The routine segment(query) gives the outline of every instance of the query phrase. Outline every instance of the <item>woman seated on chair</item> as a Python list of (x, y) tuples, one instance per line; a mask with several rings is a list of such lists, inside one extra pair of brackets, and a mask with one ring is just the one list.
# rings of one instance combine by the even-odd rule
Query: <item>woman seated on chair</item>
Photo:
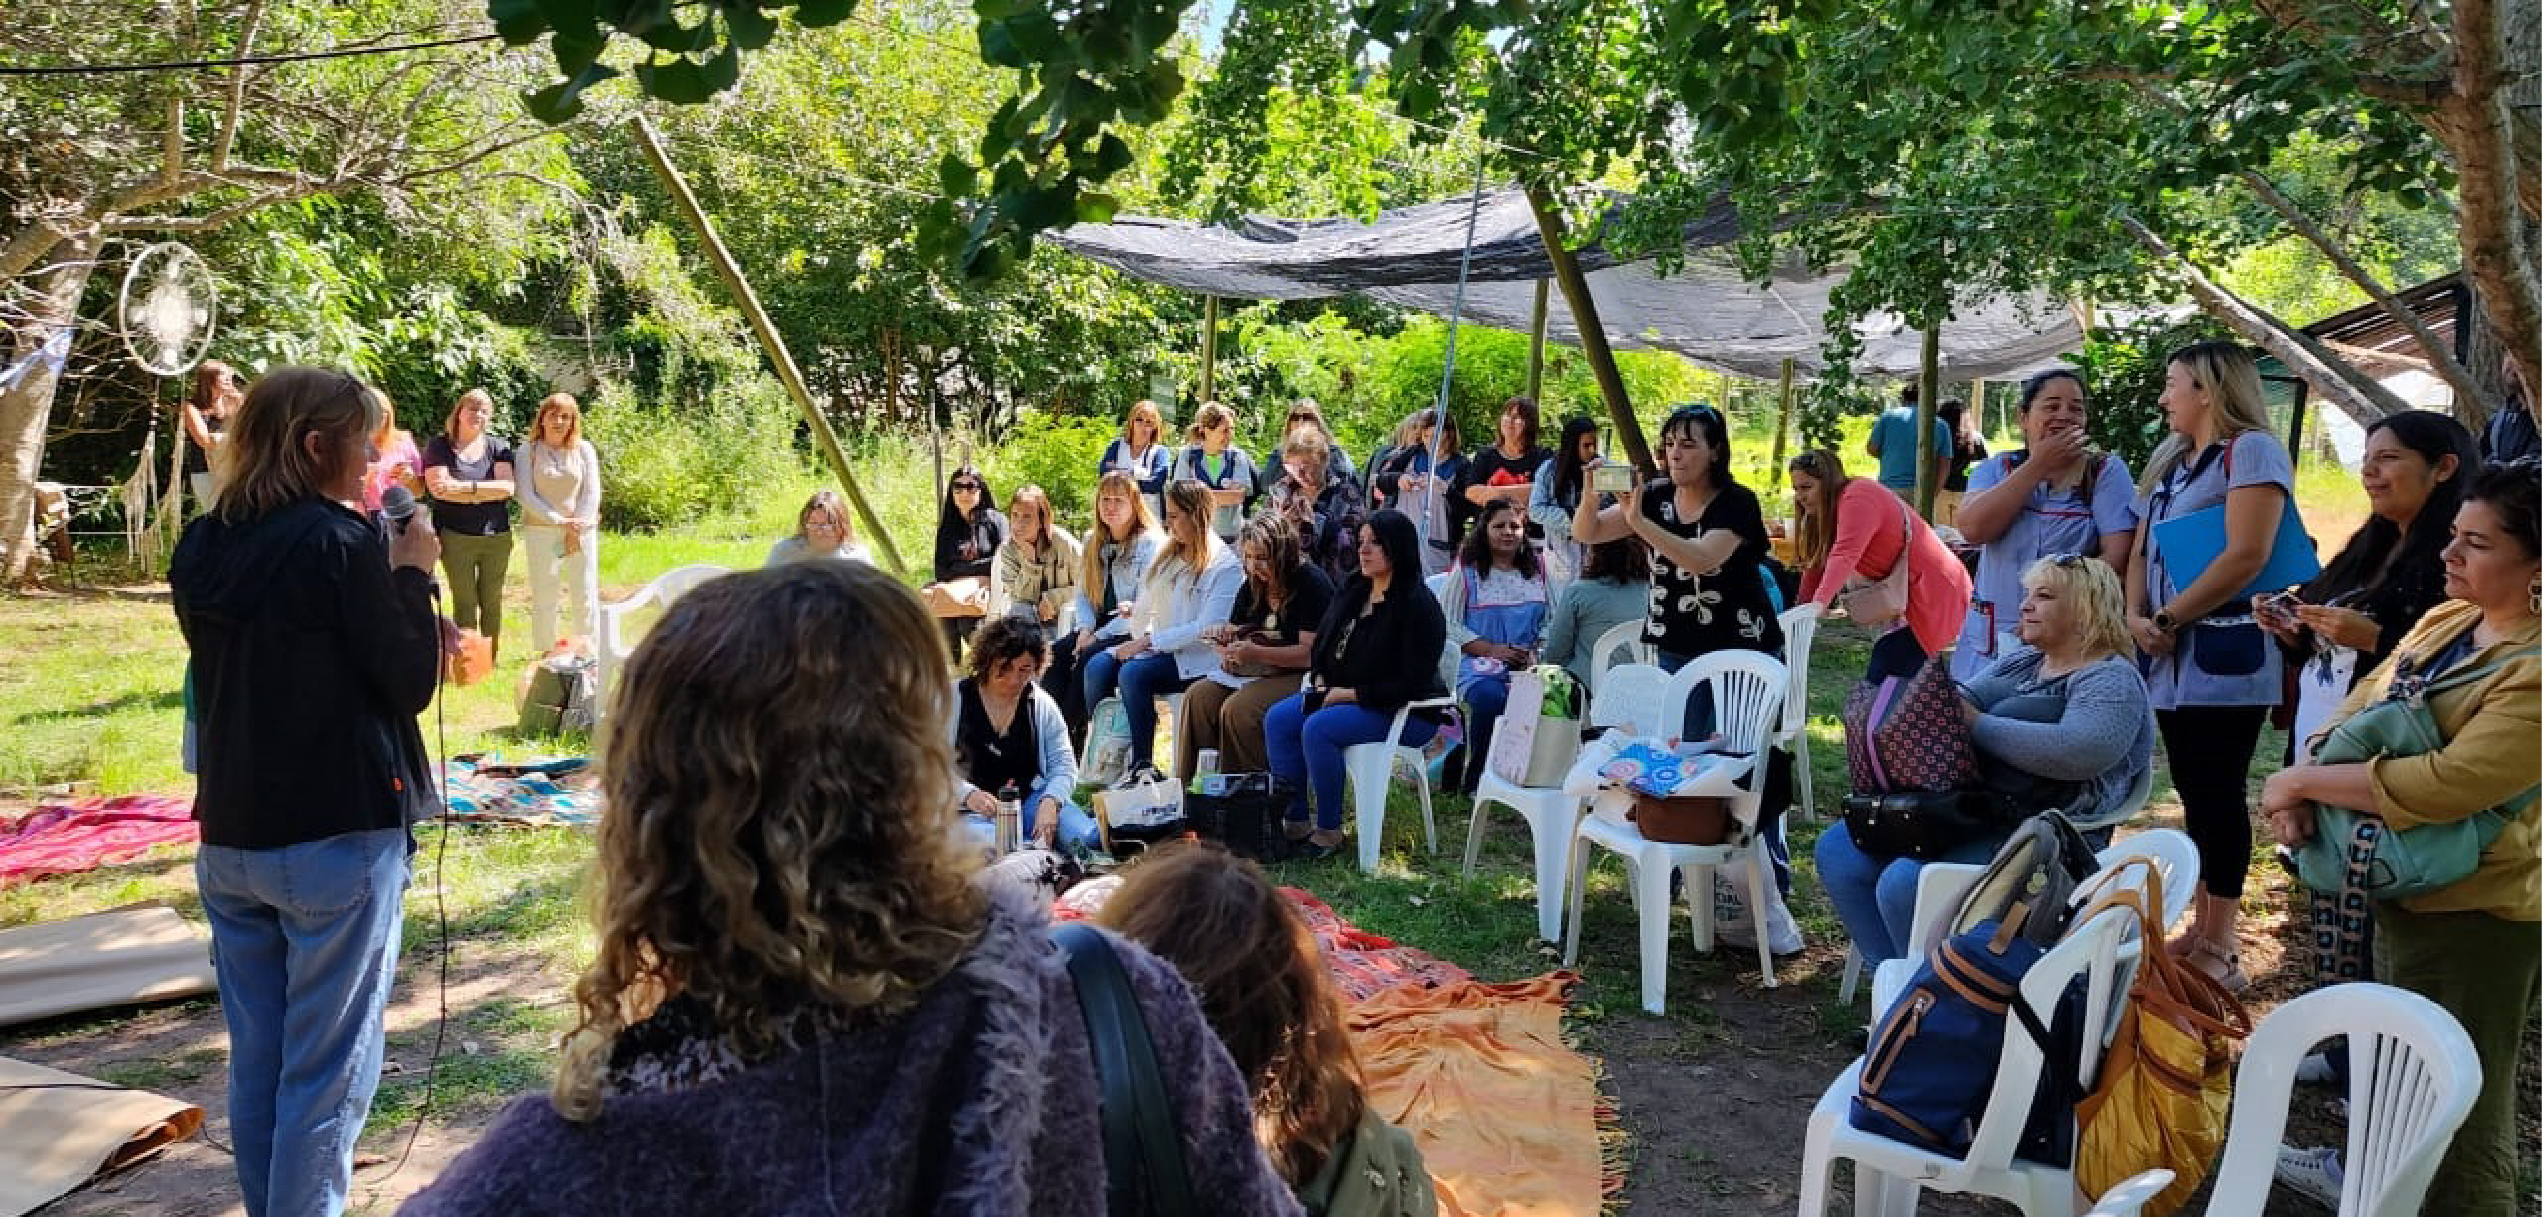
[(1293, 429), (1280, 451), (1283, 472), (1267, 494), (1265, 510), (1288, 515), (1297, 530), (1304, 557), (1338, 583), (1357, 568), (1355, 539), (1367, 509), (1357, 480), (1333, 467), (1332, 460), (1340, 454), (1314, 428), (1302, 426)]
[(1175, 843), (1162, 848), (1130, 870), (1095, 920), (1173, 964), (1186, 978), (1254, 1095), (1256, 1136), (1311, 1217), (1429, 1217), (1437, 1211), (1435, 1188), (1411, 1135), (1371, 1108), (1321, 952), (1298, 912), (1256, 865), (1209, 843)]
[[(2519, 1161), (2515, 1107), (2522, 1035), (2542, 966), (2542, 779), (2542, 650), (2542, 464), (2530, 458), (2484, 469), (2469, 484), (2443, 556), (2449, 601), (2434, 608), (2346, 698), (2324, 733), (2388, 697), (2404, 676), (2429, 681), (2459, 671), (2461, 683), (2429, 692), (2424, 702), (2445, 742), (2431, 752), (2350, 763), (2305, 761), (2269, 778), (2259, 803), (2276, 841), (2293, 846), (2315, 835), (2318, 803), (2370, 813), (2395, 831), (2452, 822), (2524, 799), (2467, 877), (2422, 895), (2373, 903), (2375, 951), (2389, 982), (2434, 1000), (2460, 1023), (2480, 1057), (2481, 1089), (2438, 1170), (2422, 1211), (2467, 1217), (2506, 1217), (2518, 1211)], [(2290, 1150), (2280, 1158), (2279, 1177), (2341, 1178), (2327, 1151)]]
[(1067, 679), (1047, 676), (1045, 681), (1067, 720), (1072, 737), (1082, 739), (1090, 711), (1112, 689), (1108, 683), (1088, 701), (1090, 686), (1082, 676), (1092, 656), (1127, 640), (1138, 594), (1163, 539), (1133, 477), (1117, 471), (1101, 475), (1096, 496), (1096, 522), (1082, 545), (1075, 608), (1076, 632), (1054, 646), (1054, 668), (1066, 665)]
[(994, 841), (1001, 801), (1015, 798), (1019, 809), (1018, 842), (1083, 851), (1094, 847), (1099, 836), (1093, 817), (1073, 803), (1078, 773), (1065, 723), (1054, 700), (1036, 681), (1048, 656), (1048, 646), (1039, 627), (1017, 616), (990, 617), (974, 635), (969, 657), (970, 674), (958, 683), (949, 737), (955, 758), (954, 801), (983, 845)]
[(1455, 691), (1469, 713), (1469, 735), (1462, 775), (1463, 788), (1471, 793), (1480, 779), (1494, 727), (1507, 702), (1512, 672), (1534, 666), (1550, 608), (1548, 589), (1540, 557), (1528, 539), (1524, 509), (1507, 497), (1488, 500), (1479, 507), (1477, 526), (1462, 548), (1457, 566), (1448, 574), (1441, 599), (1449, 643), (1460, 651)]
[(774, 567), (800, 561), (825, 560), (871, 563), (870, 551), (856, 539), (848, 508), (843, 498), (835, 490), (823, 489), (813, 493), (798, 513), (798, 532), (775, 543), (762, 566)]
[[(952, 713), (947, 654), (926, 609), (888, 575), (860, 563), (809, 562), (715, 578), (672, 604), (629, 661), (609, 727), (605, 816), (595, 846), (597, 949), (574, 991), (579, 1021), (566, 1040), (552, 1094), (514, 1099), (479, 1140), (406, 1205), (406, 1214), (709, 1213), (740, 1217), (821, 1209), (828, 1197), (867, 1213), (1101, 1214), (1106, 1187), (1098, 1078), (1076, 983), (1049, 939), (1046, 910), (975, 885), (979, 857), (956, 828), (943, 723)], [(1295, 1214), (1296, 1202), (1256, 1140), (1248, 1089), (1174, 969), (1125, 939), (1111, 941), (1150, 1037), (1181, 1138), (1190, 1187), (1215, 1215)]]
[[(1359, 571), (1338, 588), (1331, 607), (1318, 627), (1306, 688), (1273, 706), (1265, 720), (1265, 745), (1271, 772), (1289, 781), (1294, 795), (1286, 829), (1290, 840), (1307, 842), (1306, 855), (1321, 860), (1342, 850), (1345, 752), (1351, 746), (1385, 740), (1396, 712), (1410, 702), (1445, 696), (1439, 672), (1447, 628), (1438, 603), (1421, 581), (1418, 534), (1410, 518), (1390, 509), (1375, 514), (1360, 528)], [(1410, 713), (1396, 742), (1415, 749), (1427, 743), (1439, 726), (1431, 711)]]
[(1648, 548), (1638, 537), (1628, 536), (1586, 547), (1586, 559), (1578, 579), (1562, 589), (1555, 600), (1539, 662), (1563, 666), (1585, 687), (1589, 686), (1603, 656), (1592, 653), (1599, 640), (1619, 625), (1644, 621), (1648, 615)]
[(1332, 600), (1332, 586), (1322, 571), (1303, 559), (1294, 527), (1286, 516), (1266, 512), (1247, 523), (1236, 544), (1244, 576), (1229, 622), (1204, 628), (1202, 637), (1217, 649), (1217, 668), (1185, 690), (1177, 732), (1178, 775), (1193, 775), (1199, 750), (1217, 750), (1219, 773), (1255, 773), (1268, 771), (1263, 746), (1263, 719), (1272, 705), (1298, 691), (1310, 660), (1316, 631)]
[(1217, 667), (1218, 656), (1202, 631), (1228, 620), (1243, 576), (1232, 550), (1218, 539), (1211, 526), (1212, 498), (1204, 484), (1187, 479), (1168, 486), (1165, 498), (1165, 544), (1156, 557), (1138, 595), (1128, 640), (1086, 656), (1083, 666), (1086, 704), (1090, 711), (1117, 688), (1131, 735), (1128, 782), (1152, 775), (1158, 698), (1176, 695)]
[(984, 475), (967, 463), (956, 470), (949, 480), (934, 540), (933, 582), (924, 589), (936, 609), (948, 648), (956, 658), (986, 611), (988, 581), (993, 573), (995, 557), (1007, 534), (1007, 520), (997, 509)]
[[(1991, 858), (2020, 819), (2044, 810), (2060, 809), (2095, 829), (2090, 838), (2102, 845), (2115, 818), (2127, 812), (2131, 793), (2150, 769), (2155, 731), (2145, 685), (2135, 665), (2118, 576), (2098, 559), (2065, 555), (2038, 560), (2025, 575), (2018, 645), (1966, 685), (1963, 710), (1979, 760), (1983, 788), (1973, 796), (1994, 811), (1986, 828), (1931, 861), (1981, 863)], [(1819, 836), (1816, 851), (1820, 880), (1867, 967), (1909, 953), (1916, 887), (1923, 860), (1874, 854), (1857, 845), (1845, 823), (1837, 823)]]

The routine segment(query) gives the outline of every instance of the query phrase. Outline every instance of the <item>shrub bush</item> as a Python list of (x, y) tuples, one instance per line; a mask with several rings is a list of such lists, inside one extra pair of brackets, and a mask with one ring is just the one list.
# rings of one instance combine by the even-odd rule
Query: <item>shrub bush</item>
[(586, 429), (603, 462), (603, 524), (618, 530), (655, 530), (688, 524), (710, 515), (755, 507), (763, 487), (789, 483), (799, 475), (801, 463), (792, 447), (792, 412), (775, 381), (758, 375), (733, 381), (699, 399), (677, 402), (647, 401), (605, 385), (586, 414)]

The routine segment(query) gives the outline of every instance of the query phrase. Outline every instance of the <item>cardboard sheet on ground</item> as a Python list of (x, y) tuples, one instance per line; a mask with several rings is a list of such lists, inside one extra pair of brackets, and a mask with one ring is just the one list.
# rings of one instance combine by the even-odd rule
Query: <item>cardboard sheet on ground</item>
[(0, 1027), (79, 1011), (170, 999), (212, 991), (215, 986), (208, 935), (165, 905), (145, 905), (0, 931)]
[(0, 1057), (0, 1217), (19, 1217), (55, 1200), (100, 1174), (128, 1166), (198, 1132), (205, 1117), (199, 1107), (165, 1096), (123, 1088), (17, 1060)]

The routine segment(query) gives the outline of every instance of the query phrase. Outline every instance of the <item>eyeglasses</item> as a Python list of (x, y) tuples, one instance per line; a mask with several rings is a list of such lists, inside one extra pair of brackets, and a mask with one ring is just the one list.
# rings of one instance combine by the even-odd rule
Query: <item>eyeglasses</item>
[(2060, 569), (2080, 569), (2088, 559), (2085, 555), (2073, 553), (2062, 553), (2047, 556), (2047, 560)]
[(980, 482), (958, 481), (951, 486), (955, 492), (965, 492), (978, 493), (984, 488)]

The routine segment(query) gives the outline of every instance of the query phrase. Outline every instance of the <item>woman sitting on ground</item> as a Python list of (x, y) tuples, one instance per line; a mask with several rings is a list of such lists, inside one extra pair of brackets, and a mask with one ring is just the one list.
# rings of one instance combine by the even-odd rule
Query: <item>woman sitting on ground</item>
[(1607, 633), (1623, 623), (1644, 621), (1648, 614), (1648, 550), (1638, 537), (1628, 536), (1587, 547), (1587, 559), (1579, 577), (1557, 595), (1546, 631), (1540, 662), (1563, 666), (1586, 688), (1602, 658), (1591, 651)]
[[(1966, 685), (1964, 712), (1980, 763), (1983, 803), (1998, 810), (1989, 827), (1946, 853), (1926, 860), (1872, 853), (1856, 843), (1844, 823), (1833, 824), (1817, 839), (1816, 854), (1821, 882), (1867, 967), (1909, 952), (1917, 880), (1925, 861), (1982, 863), (1990, 859), (2022, 818), (2055, 808), (2086, 822), (2118, 814), (2150, 768), (2155, 730), (2147, 695), (2127, 633), (2121, 583), (2101, 560), (2066, 555), (2038, 560), (2025, 575), (2018, 630), (2021, 644)], [(2089, 834), (2096, 844), (2106, 843), (2109, 825)]]
[(1449, 575), (1440, 600), (1449, 642), (1460, 652), (1455, 691), (1470, 715), (1463, 785), (1470, 792), (1479, 781), (1495, 726), (1507, 701), (1512, 672), (1534, 666), (1551, 604), (1540, 558), (1526, 536), (1526, 517), (1519, 506), (1505, 498), (1490, 500), (1481, 507), (1476, 528), (1461, 551), (1458, 565)]
[[(2332, 726), (2387, 698), (2400, 682), (2486, 668), (2487, 672), (2424, 699), (2444, 742), (2432, 752), (2333, 765), (2310, 760), (2273, 774), (2259, 798), (2263, 815), (2278, 843), (2296, 845), (2316, 834), (2318, 803), (2378, 816), (2390, 831), (2451, 822), (2524, 800), (2467, 877), (2431, 892), (2373, 904), (2375, 950), (2389, 981), (2444, 1006), (2469, 1036), (2480, 1062), (2480, 1091), (2446, 1151), (2421, 1211), (2453, 1217), (2509, 1217), (2518, 1212), (2521, 1164), (2532, 1161), (2529, 1146), (2519, 1155), (2516, 1105), (2523, 1036), (2542, 969), (2542, 759), (2534, 744), (2542, 728), (2542, 464), (2530, 458), (2482, 470), (2469, 485), (2444, 556), (2448, 602), (2434, 608), (2348, 696)], [(2342, 1178), (2330, 1150), (2287, 1150), (2280, 1155), (2279, 1177), (2316, 1197)]]
[(1056, 638), (1062, 616), (1075, 601), (1082, 556), (1076, 540), (1056, 527), (1053, 510), (1045, 491), (1029, 482), (1019, 487), (1010, 498), (1007, 542), (999, 549), (990, 588), (988, 608), (989, 616), (1015, 616), (1037, 626), (1047, 641)]
[(948, 648), (956, 657), (986, 611), (988, 579), (993, 575), (995, 557), (1007, 534), (1006, 518), (994, 507), (994, 498), (983, 474), (967, 463), (956, 470), (948, 482), (934, 541), (933, 581), (928, 587), (932, 602), (939, 604), (938, 615)]
[[(1048, 936), (1045, 910), (974, 885), (979, 855), (956, 828), (943, 724), (953, 713), (946, 653), (926, 609), (888, 575), (861, 564), (816, 562), (721, 577), (682, 596), (644, 638), (620, 679), (603, 769), (609, 807), (595, 845), (597, 955), (574, 989), (579, 1021), (567, 1038), (552, 1095), (519, 1098), (404, 1211), (410, 1214), (712, 1213), (742, 1217), (846, 1206), (870, 1214), (1005, 1213), (1097, 1217), (1106, 1208), (1099, 1086), (1076, 986)], [(1117, 937), (1113, 942), (1155, 1049), (1194, 1190), (1219, 1214), (1294, 1214), (1297, 1204), (1254, 1138), (1248, 1089), (1172, 967)]]
[(954, 802), (984, 845), (994, 840), (1002, 800), (1015, 799), (1019, 808), (1018, 843), (1082, 851), (1093, 848), (1099, 835), (1093, 818), (1073, 802), (1077, 781), (1076, 764), (1064, 721), (1055, 702), (1037, 682), (1049, 650), (1039, 628), (1016, 616), (990, 617), (972, 639), (968, 674), (957, 686), (950, 736), (956, 767)]
[(1355, 538), (1367, 507), (1356, 480), (1334, 471), (1329, 461), (1339, 453), (1310, 428), (1294, 429), (1281, 449), (1284, 474), (1268, 494), (1268, 510), (1288, 515), (1297, 530), (1305, 557), (1337, 583), (1357, 568)]
[(799, 511), (797, 533), (775, 543), (763, 563), (767, 568), (795, 562), (815, 560), (850, 561), (870, 564), (872, 560), (868, 549), (857, 541), (846, 503), (836, 490), (823, 489), (813, 493)]
[(1272, 705), (1298, 691), (1311, 657), (1316, 628), (1330, 605), (1333, 586), (1321, 571), (1302, 559), (1294, 529), (1286, 516), (1268, 512), (1250, 521), (1236, 544), (1244, 577), (1228, 622), (1203, 629), (1203, 638), (1217, 648), (1218, 667), (1185, 691), (1177, 734), (1178, 774), (1192, 775), (1200, 749), (1218, 750), (1218, 772), (1255, 773), (1268, 770), (1263, 745), (1263, 719)]
[[(1344, 754), (1347, 747), (1384, 740), (1397, 710), (1409, 702), (1444, 696), (1439, 670), (1447, 628), (1440, 608), (1418, 576), (1418, 536), (1410, 518), (1390, 510), (1377, 512), (1360, 529), (1359, 572), (1341, 585), (1317, 631), (1306, 687), (1273, 707), (1265, 719), (1265, 744), (1271, 772), (1289, 781), (1294, 792), (1287, 825), (1289, 840), (1308, 842), (1307, 856), (1319, 859), (1339, 854), (1343, 845)], [(1414, 749), (1426, 744), (1439, 727), (1436, 711), (1418, 711), (1408, 717), (1399, 742)]]
[(1096, 706), (1117, 687), (1130, 732), (1129, 778), (1146, 777), (1153, 768), (1157, 699), (1177, 694), (1215, 668), (1219, 658), (1202, 631), (1228, 620), (1243, 576), (1233, 553), (1210, 529), (1210, 494), (1199, 482), (1181, 481), (1167, 488), (1166, 539), (1140, 590), (1128, 640), (1089, 655), (1083, 664), (1086, 705)]
[(1166, 846), (1130, 870), (1096, 921), (1149, 949), (1178, 969), (1201, 999), (1203, 1014), (1231, 1053), (1254, 1098), (1256, 1135), (1311, 1217), (1428, 1217), (1438, 1211), (1435, 1190), (1412, 1136), (1371, 1109), (1321, 952), (1298, 912), (1255, 865), (1206, 842)]

